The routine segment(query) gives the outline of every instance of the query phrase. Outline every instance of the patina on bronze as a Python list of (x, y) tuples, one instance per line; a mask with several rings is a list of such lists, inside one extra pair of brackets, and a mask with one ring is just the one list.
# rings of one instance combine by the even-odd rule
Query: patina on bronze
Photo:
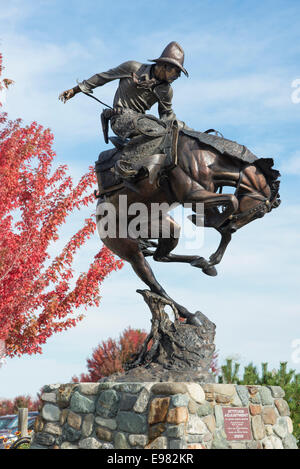
[[(101, 86), (118, 78), (119, 84), (113, 102), (113, 110), (105, 110), (102, 114), (101, 119), (105, 142), (108, 143), (108, 125), (109, 121), (115, 134), (121, 138), (125, 144), (127, 139), (142, 135), (136, 123), (137, 116), (144, 114), (157, 102), (159, 117), (162, 121), (168, 121), (176, 119), (172, 106), (173, 91), (170, 84), (179, 77), (182, 70), (187, 76), (187, 71), (183, 68), (184, 56), (183, 48), (173, 40), (164, 50), (159, 59), (154, 59), (155, 65), (141, 63), (133, 60), (125, 62), (120, 65), (105, 72), (98, 73), (80, 83), (75, 87), (60, 94), (59, 99), (65, 102), (81, 91), (85, 93), (92, 93), (94, 88)], [(121, 178), (125, 179), (134, 177), (140, 170), (131, 165), (131, 153), (127, 150), (118, 161), (115, 168)], [(153, 120), (149, 125), (150, 131), (153, 127)], [(151, 138), (148, 131), (147, 138)]]
[[(201, 269), (206, 275), (217, 276), (216, 265), (220, 263), (234, 232), (279, 206), (279, 172), (273, 169), (273, 159), (256, 158), (245, 146), (218, 136), (192, 130), (177, 120), (172, 108), (172, 90), (170, 83), (179, 77), (181, 71), (187, 74), (183, 66), (184, 54), (178, 43), (171, 42), (158, 59), (154, 59), (155, 65), (148, 65), (130, 61), (104, 73), (97, 74), (72, 89), (62, 93), (59, 99), (67, 100), (81, 90), (87, 92), (112, 80), (119, 79), (119, 85), (114, 101), (114, 109), (107, 111), (112, 128), (118, 136), (110, 139), (116, 148), (101, 153), (96, 166), (100, 194), (97, 207), (107, 201), (115, 210), (116, 215), (120, 213), (120, 196), (126, 196), (126, 212), (136, 202), (143, 203), (151, 213), (151, 205), (155, 203), (180, 204), (191, 203), (194, 211), (197, 203), (204, 203), (204, 226), (215, 228), (221, 235), (220, 243), (216, 251), (207, 259), (200, 256), (172, 254), (179, 241), (177, 234), (180, 228), (168, 213), (162, 215), (161, 223), (170, 226), (170, 235), (166, 238), (161, 231), (154, 240), (149, 225), (149, 234), (142, 239), (120, 236), (121, 219), (117, 218), (116, 235), (103, 237), (103, 243), (118, 256), (130, 263), (134, 271), (150, 290), (140, 291), (152, 313), (152, 328), (144, 347), (133, 359), (124, 375), (109, 379), (126, 380), (188, 381), (187, 377), (200, 382), (211, 380), (209, 370), (214, 350), (215, 325), (200, 312), (194, 314), (172, 299), (156, 279), (145, 257), (151, 256), (157, 262), (182, 262)], [(160, 119), (144, 114), (157, 101)], [(170, 321), (164, 310), (166, 304), (172, 308), (175, 316), (174, 322)], [(234, 194), (223, 192), (228, 186), (236, 188)], [(108, 142), (108, 126), (104, 121), (105, 138)], [(101, 224), (103, 216), (98, 214), (96, 218), (97, 225)], [(189, 219), (197, 225), (196, 213)], [(127, 224), (132, 220), (128, 215)]]
[[(194, 381), (203, 382), (213, 379), (203, 372), (212, 359), (213, 349), (207, 350), (206, 361), (202, 362), (202, 374), (197, 368), (189, 351), (189, 339), (195, 334), (202, 338), (198, 342), (199, 354), (204, 353), (206, 344), (212, 345), (212, 335), (203, 326), (203, 320), (198, 313), (193, 314), (171, 298), (157, 280), (146, 258), (151, 255), (156, 262), (182, 262), (201, 269), (206, 275), (217, 276), (216, 265), (220, 263), (234, 232), (256, 219), (262, 217), (280, 204), (278, 171), (272, 169), (273, 159), (259, 159), (233, 142), (225, 142), (219, 137), (215, 137), (208, 143), (202, 143), (202, 133), (197, 134), (182, 130), (178, 133), (176, 165), (171, 169), (162, 170), (157, 185), (151, 184), (148, 178), (137, 180), (135, 184), (139, 192), (123, 186), (105, 195), (105, 201), (111, 203), (119, 214), (120, 195), (127, 195), (127, 210), (134, 202), (142, 202), (151, 210), (151, 203), (191, 203), (193, 207), (198, 202), (204, 203), (204, 226), (215, 228), (221, 235), (221, 241), (216, 251), (207, 259), (200, 256), (173, 254), (179, 240), (177, 236), (179, 226), (168, 213), (161, 221), (170, 224), (171, 232), (168, 238), (161, 236), (155, 241), (149, 234), (149, 239), (140, 239), (109, 237), (103, 238), (103, 243), (117, 255), (130, 263), (136, 274), (150, 288), (151, 292), (168, 301), (180, 316), (186, 320), (185, 325), (189, 325), (190, 332), (185, 341), (186, 347), (182, 356), (170, 348), (174, 361), (170, 361), (166, 352), (166, 344), (175, 344), (174, 330), (179, 332), (182, 325), (177, 322), (177, 326), (166, 327), (165, 316), (160, 314), (161, 308), (158, 303), (147, 302), (152, 312), (152, 324), (159, 322), (160, 326), (156, 328), (160, 353), (142, 351), (141, 356), (132, 363), (140, 365), (121, 377), (117, 376), (116, 380), (151, 380), (151, 376), (161, 380), (184, 380), (189, 373)], [(235, 193), (222, 193), (226, 186), (235, 187)], [(197, 224), (196, 215), (191, 217), (191, 221)], [(102, 204), (104, 199), (100, 198), (97, 204)], [(101, 216), (97, 216), (97, 223), (101, 222)], [(226, 153), (230, 148), (233, 155)], [(219, 138), (220, 142), (213, 139)]]
[[(210, 371), (215, 349), (214, 341), (215, 335), (215, 324), (200, 312), (195, 313), (199, 324), (195, 326), (182, 322), (173, 302), (147, 290), (137, 290), (143, 297), (152, 314), (151, 330), (140, 352), (133, 356), (131, 361), (125, 365), (126, 372), (112, 375), (102, 381), (132, 382), (136, 381), (141, 382), (161, 381), (210, 383), (215, 379)], [(165, 311), (166, 306), (170, 307), (174, 315), (173, 322)]]
[(167, 63), (175, 65), (187, 76), (188, 76), (188, 74), (187, 70), (183, 67), (184, 59), (184, 52), (182, 48), (177, 42), (174, 41), (169, 44), (166, 47), (159, 58), (151, 60), (152, 61), (158, 63)]
[[(119, 214), (120, 195), (127, 195), (127, 210), (134, 202), (141, 202), (147, 206), (150, 214), (152, 203), (188, 204), (204, 203), (204, 226), (215, 228), (221, 235), (221, 240), (217, 250), (207, 260), (200, 256), (171, 254), (180, 240), (173, 234), (178, 232), (178, 225), (168, 213), (161, 222), (170, 225), (170, 238), (159, 237), (155, 243), (149, 235), (149, 239), (138, 239), (110, 237), (103, 239), (104, 244), (116, 254), (130, 263), (138, 276), (153, 292), (169, 300), (173, 301), (157, 281), (145, 257), (151, 255), (157, 262), (183, 262), (199, 268), (208, 275), (218, 275), (215, 266), (220, 263), (234, 232), (254, 220), (263, 216), (279, 205), (279, 172), (272, 169), (273, 159), (254, 159), (253, 164), (236, 156), (232, 157), (225, 152), (201, 142), (201, 138), (196, 138), (181, 130), (178, 136), (176, 167), (161, 173), (157, 185), (150, 184), (148, 177), (135, 182), (138, 193), (125, 186), (106, 194), (105, 200), (113, 205)], [(173, 302), (179, 314), (192, 324), (197, 325), (197, 319), (182, 306)], [(235, 187), (235, 193), (221, 193), (226, 186)], [(191, 216), (191, 222), (197, 223), (196, 217)], [(101, 216), (97, 216), (97, 222), (101, 222)], [(102, 204), (104, 200), (100, 198), (98, 204)], [(128, 216), (128, 223), (132, 220)]]

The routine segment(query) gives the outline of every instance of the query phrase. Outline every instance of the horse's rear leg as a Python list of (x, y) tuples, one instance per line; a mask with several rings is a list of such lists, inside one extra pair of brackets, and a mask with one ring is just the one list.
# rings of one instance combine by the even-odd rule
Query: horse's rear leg
[(173, 302), (178, 311), (179, 315), (187, 319), (187, 322), (194, 325), (200, 325), (201, 323), (197, 316), (191, 313), (183, 306), (174, 301), (166, 292), (156, 279), (149, 264), (140, 250), (138, 240), (128, 239), (115, 239), (107, 238), (102, 240), (106, 246), (117, 255), (130, 263), (133, 269), (140, 279), (149, 287), (151, 291)]
[(149, 264), (146, 260), (142, 253), (138, 252), (130, 261), (132, 267), (141, 280), (149, 286), (150, 290), (173, 302), (177, 309), (180, 316), (186, 318), (189, 323), (195, 325), (199, 325), (198, 319), (183, 306), (174, 301), (166, 292), (163, 288), (157, 281)]
[(116, 239), (107, 238), (103, 239), (103, 243), (113, 252), (123, 259), (130, 263), (133, 269), (140, 279), (150, 288), (152, 292), (159, 294), (163, 296), (167, 294), (162, 287), (157, 281), (148, 262), (146, 260), (143, 254), (140, 249), (138, 240), (125, 238), (126, 239), (122, 239), (114, 238)]
[(162, 218), (162, 223), (164, 223), (166, 227), (169, 227), (169, 237), (163, 237), (161, 231), (160, 236), (161, 236), (158, 240), (157, 248), (153, 255), (153, 260), (160, 262), (175, 262), (190, 263), (195, 260), (200, 258), (199, 256), (170, 254), (176, 247), (178, 245), (180, 232), (180, 227), (170, 215), (166, 215), (168, 216)]
[(164, 258), (169, 255), (169, 253), (175, 249), (178, 244), (180, 235), (180, 229), (181, 231), (180, 225), (177, 224), (171, 215), (167, 214), (162, 214), (160, 222), (160, 229), (158, 241), (158, 246), (153, 256), (153, 260), (160, 261)]
[[(200, 267), (207, 275), (213, 276), (217, 275), (216, 269), (207, 260), (202, 257), (193, 255), (187, 255), (171, 254), (171, 251), (175, 249), (178, 244), (180, 232), (180, 227), (170, 215), (162, 216), (161, 222), (169, 230), (161, 230), (157, 248), (153, 255), (153, 258), (155, 261), (167, 263), (174, 262), (187, 263), (192, 265), (196, 267)], [(147, 249), (143, 251), (146, 255), (150, 255), (150, 251)], [(170, 235), (167, 238), (162, 236), (166, 232)]]

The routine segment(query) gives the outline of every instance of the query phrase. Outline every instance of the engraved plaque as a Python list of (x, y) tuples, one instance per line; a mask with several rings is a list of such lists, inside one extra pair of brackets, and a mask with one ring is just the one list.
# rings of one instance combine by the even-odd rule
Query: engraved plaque
[(245, 440), (252, 440), (249, 413), (248, 408), (235, 408), (223, 407), (223, 411), (225, 431), (227, 440), (234, 440), (238, 441)]

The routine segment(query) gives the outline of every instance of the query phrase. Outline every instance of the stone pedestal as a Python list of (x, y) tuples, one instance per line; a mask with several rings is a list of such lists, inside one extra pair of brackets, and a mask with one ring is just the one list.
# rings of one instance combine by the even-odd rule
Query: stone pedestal
[(82, 383), (44, 386), (42, 397), (43, 405), (35, 425), (35, 435), (30, 449), (217, 449), (270, 449), (297, 448), (295, 439), (292, 434), (293, 428), (288, 405), (284, 398), (284, 392), (280, 387), (250, 386), (240, 386), (228, 384), (202, 384), (187, 382), (158, 382), (144, 383), (130, 382), (124, 383), (106, 382), (104, 383)]

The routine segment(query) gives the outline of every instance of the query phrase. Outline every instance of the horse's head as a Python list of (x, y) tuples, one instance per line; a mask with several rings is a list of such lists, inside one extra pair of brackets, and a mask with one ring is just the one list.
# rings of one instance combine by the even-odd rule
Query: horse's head
[(280, 181), (276, 179), (268, 179), (258, 168), (253, 165), (250, 165), (241, 172), (239, 183), (235, 194), (239, 203), (238, 209), (235, 213), (231, 215), (229, 220), (231, 231), (233, 232), (252, 221), (258, 218), (262, 218), (265, 214), (278, 207), (281, 202), (279, 192)]

